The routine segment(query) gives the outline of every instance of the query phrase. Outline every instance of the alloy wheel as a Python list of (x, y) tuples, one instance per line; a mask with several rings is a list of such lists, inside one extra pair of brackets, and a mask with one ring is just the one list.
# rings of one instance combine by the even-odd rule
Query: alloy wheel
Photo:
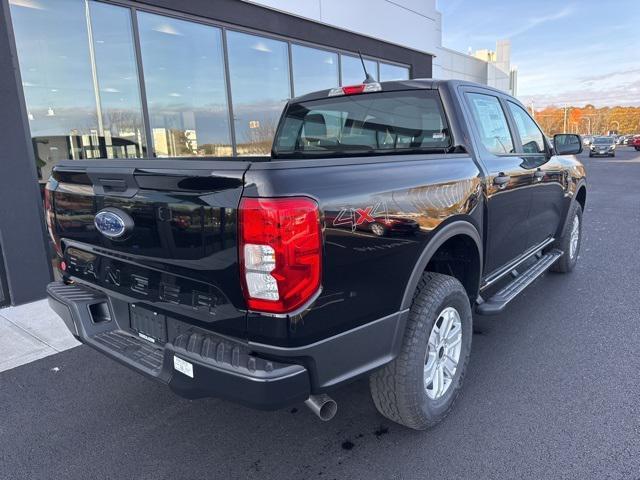
[(571, 233), (569, 253), (570, 258), (573, 259), (577, 253), (580, 235), (580, 218), (576, 215), (573, 221)]
[(441, 398), (449, 389), (452, 383), (459, 364), (462, 344), (462, 324), (460, 315), (454, 307), (446, 307), (439, 315), (432, 329), (429, 337), (424, 369), (424, 386), (427, 396), (433, 400)]

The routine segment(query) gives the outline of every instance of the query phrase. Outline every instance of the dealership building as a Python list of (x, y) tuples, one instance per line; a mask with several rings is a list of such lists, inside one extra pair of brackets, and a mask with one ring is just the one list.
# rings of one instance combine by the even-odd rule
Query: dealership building
[(21, 304), (44, 297), (45, 286), (54, 276), (43, 217), (42, 189), (54, 165), (61, 159), (169, 158), (268, 154), (280, 111), (288, 98), (316, 90), (363, 82), (364, 72), (358, 53), (362, 54), (367, 72), (380, 81), (416, 78), (457, 78), (488, 84), (515, 94), (516, 74), (511, 68), (509, 41), (499, 41), (495, 51), (480, 51), (473, 55), (442, 47), (441, 17), (434, 0), (263, 0), (250, 2), (239, 0), (110, 0), (0, 0), (0, 141), (4, 146), (0, 153), (0, 305)]

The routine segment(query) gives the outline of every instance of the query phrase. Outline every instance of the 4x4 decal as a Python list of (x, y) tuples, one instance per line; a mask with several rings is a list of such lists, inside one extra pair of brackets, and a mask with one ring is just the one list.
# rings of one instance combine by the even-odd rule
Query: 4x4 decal
[(377, 216), (378, 217), (384, 217), (385, 220), (388, 220), (388, 211), (386, 202), (378, 202), (377, 204), (363, 208), (343, 208), (338, 214), (333, 221), (333, 226), (338, 227), (350, 226), (351, 230), (355, 231), (358, 226), (364, 223), (374, 223)]

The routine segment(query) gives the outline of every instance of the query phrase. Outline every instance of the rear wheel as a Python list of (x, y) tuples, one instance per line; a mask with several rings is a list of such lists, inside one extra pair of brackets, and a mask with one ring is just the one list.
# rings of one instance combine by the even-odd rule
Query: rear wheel
[(551, 248), (557, 248), (565, 252), (556, 263), (551, 267), (551, 271), (566, 273), (573, 270), (577, 262), (582, 241), (582, 207), (576, 200), (573, 204), (569, 213), (567, 226), (563, 236), (554, 243)]
[(449, 413), (460, 391), (470, 353), (472, 333), (472, 317), (469, 299), (464, 288), (456, 278), (436, 273), (425, 272), (417, 288), (408, 318), (401, 350), (397, 358), (370, 376), (370, 387), (373, 401), (380, 413), (395, 422), (416, 430), (424, 430), (437, 424)]
[(636, 151), (640, 151), (640, 147), (636, 146), (635, 149)]

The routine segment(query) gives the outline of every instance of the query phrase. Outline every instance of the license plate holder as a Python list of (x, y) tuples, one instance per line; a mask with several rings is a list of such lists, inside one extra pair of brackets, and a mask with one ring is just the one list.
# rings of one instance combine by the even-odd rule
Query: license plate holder
[(130, 315), (131, 329), (142, 338), (150, 342), (163, 344), (167, 342), (167, 325), (166, 316), (157, 312), (132, 304), (130, 307)]

